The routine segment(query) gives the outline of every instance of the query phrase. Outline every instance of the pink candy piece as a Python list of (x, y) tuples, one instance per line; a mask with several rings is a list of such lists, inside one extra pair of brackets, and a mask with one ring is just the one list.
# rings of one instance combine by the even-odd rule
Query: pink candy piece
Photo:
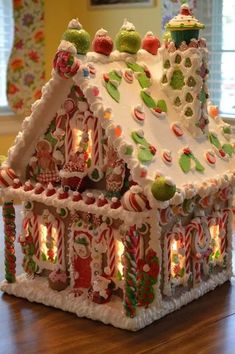
[(173, 123), (171, 126), (171, 128), (174, 134), (178, 137), (184, 136), (183, 135), (184, 133), (182, 129), (177, 123)]

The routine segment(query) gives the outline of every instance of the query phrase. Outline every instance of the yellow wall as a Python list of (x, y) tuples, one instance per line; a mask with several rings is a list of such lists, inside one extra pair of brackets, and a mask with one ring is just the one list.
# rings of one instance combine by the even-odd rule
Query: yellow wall
[(2, 135), (4, 136), (0, 136), (0, 155), (5, 155), (6, 157), (7, 153), (7, 152), (10, 146), (12, 146), (13, 142), (14, 142), (15, 136), (13, 135)]
[(149, 30), (153, 31), (156, 35), (160, 35), (160, 24), (161, 20), (160, 5), (160, 0), (155, 0), (155, 4), (154, 7), (148, 8), (127, 8), (121, 9), (117, 8), (113, 9), (95, 9), (89, 8), (89, 0), (57, 0), (55, 7), (55, 2), (51, 0), (45, 0), (45, 20), (46, 42), (46, 75), (48, 79), (50, 77), (52, 61), (60, 40), (61, 36), (67, 27), (68, 22), (73, 18), (78, 18), (83, 25), (83, 27), (91, 34), (92, 38), (97, 30), (102, 27), (109, 31), (108, 32), (114, 39), (125, 18), (134, 23), (137, 29), (142, 36)]

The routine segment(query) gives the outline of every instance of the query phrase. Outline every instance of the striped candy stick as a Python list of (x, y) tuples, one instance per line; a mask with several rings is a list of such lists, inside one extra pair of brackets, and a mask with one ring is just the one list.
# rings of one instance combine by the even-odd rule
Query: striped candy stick
[(103, 240), (105, 240), (108, 249), (107, 253), (108, 259), (108, 266), (110, 270), (110, 275), (111, 277), (114, 276), (116, 268), (116, 247), (113, 232), (111, 227), (109, 227), (104, 230), (103, 230), (99, 238), (99, 243)]
[(186, 228), (185, 237), (185, 258), (186, 256), (185, 263), (185, 269), (187, 274), (189, 274), (191, 271), (191, 234), (192, 230), (193, 230), (191, 226), (189, 225), (190, 226)]
[(115, 263), (116, 257), (116, 247), (113, 232), (111, 227), (110, 226), (107, 230), (106, 234), (106, 238), (108, 247), (108, 260), (110, 271), (110, 276), (114, 276), (116, 268), (116, 261)]
[(194, 259), (193, 260), (193, 284), (194, 286), (201, 281), (201, 262)]
[(57, 245), (58, 249), (57, 253), (58, 259), (58, 263), (63, 266), (64, 261), (63, 259), (64, 249), (63, 251), (64, 241), (63, 243), (64, 237), (64, 227), (63, 222), (59, 219), (56, 220), (57, 228)]
[[(46, 243), (47, 243), (51, 244), (52, 234), (52, 224), (50, 221), (47, 225), (47, 230)], [(53, 261), (53, 257), (51, 253), (51, 248), (48, 248), (47, 246), (48, 251), (47, 249), (47, 255), (49, 260), (52, 261)]]
[(94, 118), (93, 133), (93, 143), (94, 149), (93, 147), (94, 161), (94, 165), (97, 166), (98, 166), (99, 162), (99, 134), (98, 123), (98, 119), (96, 118)]
[(69, 116), (67, 113), (66, 126), (65, 144), (65, 159), (67, 163), (68, 161), (73, 149), (73, 132), (71, 126), (71, 121)]
[(131, 226), (129, 230), (126, 233), (124, 239), (124, 277), (125, 281), (124, 290), (124, 307), (126, 316), (131, 317), (135, 317), (136, 313), (137, 301), (137, 282), (136, 275), (137, 271), (136, 256), (136, 248), (138, 240), (138, 234), (137, 236), (136, 226)]
[[(186, 258), (186, 273), (189, 274), (191, 270), (191, 251), (192, 237), (192, 233), (195, 232), (199, 232), (201, 233), (202, 229), (201, 230), (201, 231), (199, 229), (200, 227), (198, 222), (194, 221), (192, 221), (186, 228), (185, 236), (185, 240)], [(194, 281), (197, 277), (198, 279), (198, 273), (200, 268), (198, 265), (198, 260), (193, 259), (193, 277)], [(200, 234), (200, 241), (202, 236), (204, 236)]]
[(40, 257), (40, 229), (38, 220), (38, 216), (35, 214), (34, 214), (31, 220), (32, 224), (32, 232), (34, 241), (35, 251), (35, 255), (38, 260)]
[(226, 225), (228, 218), (230, 210), (224, 210), (223, 213), (222, 218), (221, 216), (219, 224), (220, 234), (220, 249), (222, 257), (224, 257), (226, 250)]
[(11, 283), (15, 282), (16, 278), (16, 261), (14, 243), (16, 238), (15, 215), (15, 211), (12, 200), (9, 202), (4, 202), (2, 211), (3, 213), (4, 226), (5, 242), (5, 278), (7, 282)]

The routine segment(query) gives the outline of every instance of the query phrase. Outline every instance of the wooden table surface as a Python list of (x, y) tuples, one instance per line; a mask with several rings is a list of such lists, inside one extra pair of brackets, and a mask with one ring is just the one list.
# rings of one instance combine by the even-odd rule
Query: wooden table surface
[[(97, 354), (101, 353), (112, 354), (135, 354), (139, 353), (148, 354), (158, 353), (171, 354), (197, 354), (201, 353), (220, 354), (235, 354), (235, 278), (230, 285), (229, 282), (204, 296), (200, 299), (169, 315), (146, 328), (136, 333), (129, 332), (86, 319), (79, 319), (75, 315), (37, 304), (32, 304), (25, 300), (0, 293), (0, 353), (9, 354), (32, 354), (36, 353), (67, 354)], [(0, 222), (0, 280), (4, 276), (3, 262), (3, 238), (2, 225)], [(17, 220), (19, 220), (20, 209), (17, 207)]]

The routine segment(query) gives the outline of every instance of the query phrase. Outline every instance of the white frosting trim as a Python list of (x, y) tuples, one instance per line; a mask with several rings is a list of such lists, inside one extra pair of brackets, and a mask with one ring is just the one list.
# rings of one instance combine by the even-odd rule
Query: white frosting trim
[(135, 31), (135, 27), (134, 24), (130, 22), (126, 19), (125, 19), (123, 24), (121, 28), (121, 30), (134, 31)]
[(102, 28), (100, 29), (96, 32), (95, 37), (96, 37), (99, 36), (97, 37), (102, 36), (106, 36), (108, 33), (108, 31)]
[(79, 30), (83, 28), (83, 27), (79, 21), (78, 19), (72, 19), (69, 23), (68, 25), (68, 29), (75, 29)]

